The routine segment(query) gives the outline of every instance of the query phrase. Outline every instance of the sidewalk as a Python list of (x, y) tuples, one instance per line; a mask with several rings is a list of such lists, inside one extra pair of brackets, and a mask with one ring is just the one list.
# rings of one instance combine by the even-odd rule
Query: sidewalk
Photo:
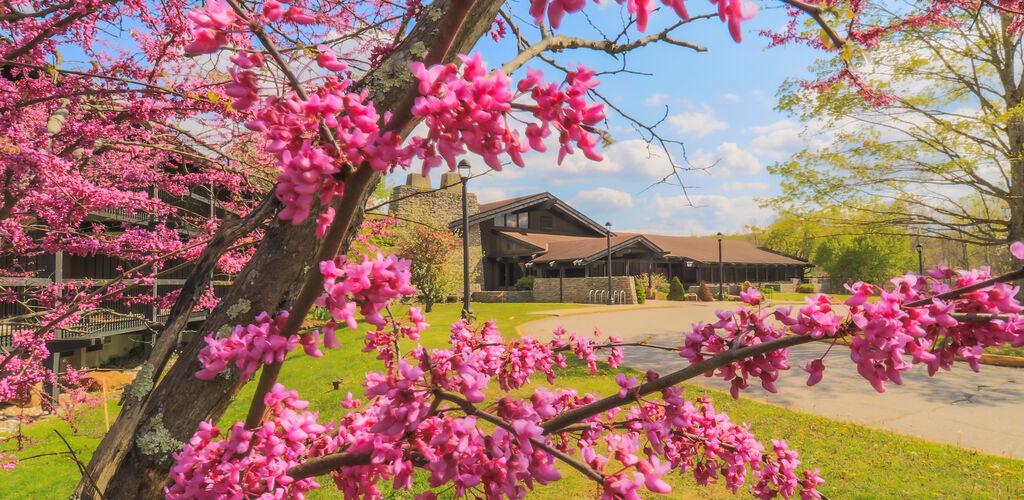
[[(846, 348), (837, 345), (825, 360), (826, 368), (824, 380), (814, 387), (806, 387), (806, 373), (798, 368), (826, 351), (828, 344), (815, 343), (791, 348), (790, 356), (791, 369), (780, 374), (777, 394), (767, 393), (756, 382), (740, 396), (842, 421), (864, 425), (998, 455), (1024, 459), (1024, 427), (1018, 425), (1024, 412), (1024, 371), (1014, 368), (982, 365), (980, 373), (973, 373), (966, 363), (957, 363), (951, 372), (941, 372), (930, 378), (924, 366), (915, 366), (904, 378), (904, 385), (887, 384), (887, 393), (879, 394), (858, 374)], [(665, 303), (653, 301), (640, 306), (607, 306), (561, 311), (564, 315), (540, 319), (519, 326), (520, 333), (546, 340), (557, 326), (582, 333), (600, 329), (603, 335), (618, 335), (628, 342), (652, 338), (652, 342), (664, 345), (679, 345), (683, 331), (689, 330), (692, 322), (714, 320), (714, 311), (722, 307), (721, 303)], [(624, 349), (626, 365), (642, 371), (651, 369), (664, 374), (685, 366), (686, 361), (674, 353), (636, 347)], [(728, 382), (700, 377), (689, 382), (724, 391), (728, 391)], [(545, 311), (555, 316), (560, 311)]]

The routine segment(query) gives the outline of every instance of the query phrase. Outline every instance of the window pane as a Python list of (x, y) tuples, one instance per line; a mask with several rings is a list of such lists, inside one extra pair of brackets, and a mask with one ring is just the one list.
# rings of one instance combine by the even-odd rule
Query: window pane
[(524, 229), (528, 229), (529, 227), (528, 216), (528, 212), (518, 213), (518, 227)]

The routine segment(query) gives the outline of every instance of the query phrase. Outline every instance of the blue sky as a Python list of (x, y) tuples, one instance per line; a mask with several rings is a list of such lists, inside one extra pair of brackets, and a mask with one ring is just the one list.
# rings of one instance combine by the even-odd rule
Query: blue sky
[[(782, 27), (787, 18), (781, 8), (769, 8), (781, 2), (761, 2), (762, 9), (754, 19), (744, 23), (744, 43), (736, 44), (718, 18), (694, 22), (680, 30), (677, 37), (709, 48), (701, 54), (679, 46), (649, 46), (628, 56), (628, 68), (654, 76), (625, 74), (602, 76), (599, 91), (638, 118), (653, 122), (668, 110), (668, 117), (659, 129), (665, 137), (683, 141), (690, 164), (701, 168), (716, 165), (706, 172), (683, 172), (683, 180), (689, 187), (689, 202), (678, 184), (651, 185), (671, 171), (664, 152), (656, 147), (649, 150), (627, 121), (609, 112), (608, 127), (616, 143), (602, 151), (605, 162), (591, 162), (579, 154), (566, 159), (561, 166), (556, 165), (555, 147), (549, 146), (550, 153), (525, 155), (527, 168), (511, 167), (471, 181), (471, 188), (483, 203), (547, 190), (601, 222), (610, 221), (616, 230), (686, 235), (740, 232), (748, 224), (766, 225), (775, 214), (759, 207), (756, 199), (778, 194), (778, 181), (767, 174), (766, 166), (783, 159), (818, 139), (800, 137), (804, 125), (774, 110), (777, 87), (786, 79), (807, 76), (807, 70), (821, 54), (803, 47), (766, 48), (767, 40), (757, 35), (758, 30)], [(561, 63), (581, 62), (597, 70), (618, 68), (622, 64), (601, 53), (574, 51), (557, 55)], [(486, 37), (476, 47), (495, 68), (514, 55), (511, 38), (498, 43)], [(616, 4), (588, 6), (585, 10), (598, 27), (615, 27), (621, 8)], [(575, 35), (587, 20), (579, 14), (568, 15), (558, 32)], [(674, 20), (674, 13), (662, 11), (655, 13), (647, 33), (653, 33), (659, 25)], [(708, 2), (692, 0), (688, 4), (691, 14), (708, 13), (714, 7)], [(557, 71), (537, 59), (529, 64), (542, 70), (552, 80)], [(525, 17), (529, 6), (524, 2), (510, 7), (515, 14)], [(392, 176), (391, 183), (404, 182), (404, 172)], [(436, 184), (441, 172), (435, 171), (431, 179)], [(683, 158), (676, 149), (677, 162)]]

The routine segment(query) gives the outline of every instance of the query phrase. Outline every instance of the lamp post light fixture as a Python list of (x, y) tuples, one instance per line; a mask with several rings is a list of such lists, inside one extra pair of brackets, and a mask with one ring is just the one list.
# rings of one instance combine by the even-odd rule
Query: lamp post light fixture
[(469, 239), (468, 218), (467, 185), (471, 172), (471, 167), (468, 161), (464, 159), (458, 163), (458, 169), (461, 183), (462, 195), (462, 219), (463, 253), (463, 281), (464, 305), (461, 315), (463, 319), (471, 320), (473, 316), (471, 305), (470, 292), (469, 261)]
[(724, 300), (723, 281), (724, 283), (724, 271), (722, 255), (722, 232), (717, 233), (718, 244), (719, 284), (719, 300)]
[(610, 232), (611, 224), (609, 220), (605, 225), (607, 229), (606, 232), (607, 258), (606, 266), (608, 285), (607, 283), (608, 293), (608, 304), (613, 305), (612, 288), (612, 266), (611, 262), (610, 239), (611, 230)]
[(923, 265), (923, 261), (922, 252), (923, 246), (919, 241), (916, 245), (916, 248), (918, 256), (919, 271), (919, 275), (924, 276)]

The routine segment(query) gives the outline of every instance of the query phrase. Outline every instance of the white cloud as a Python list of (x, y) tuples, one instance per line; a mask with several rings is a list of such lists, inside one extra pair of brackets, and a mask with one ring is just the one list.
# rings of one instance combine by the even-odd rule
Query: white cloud
[(644, 106), (651, 107), (660, 106), (664, 105), (669, 96), (663, 93), (654, 93), (647, 98), (644, 102)]
[(682, 134), (691, 134), (697, 137), (704, 137), (708, 135), (728, 129), (728, 124), (716, 118), (713, 111), (709, 108), (705, 107), (704, 111), (685, 112), (673, 115), (668, 118), (669, 123), (673, 126), (675, 131)]
[(639, 178), (653, 180), (659, 180), (672, 171), (672, 166), (664, 150), (641, 139), (631, 139), (615, 142), (610, 146), (599, 151), (604, 158), (600, 163), (588, 159), (580, 153), (566, 156), (561, 165), (557, 165), (557, 145), (549, 145), (549, 151), (543, 153), (529, 152), (524, 154), (527, 172), (539, 173), (545, 181), (556, 185), (577, 182), (591, 181), (595, 175), (609, 176), (627, 174), (633, 179)]
[(730, 233), (742, 231), (745, 225), (758, 223), (774, 215), (759, 208), (753, 197), (743, 196), (732, 198), (720, 195), (663, 196), (658, 193), (643, 203), (648, 209), (650, 218), (644, 231), (658, 234), (677, 235), (709, 235), (717, 232)]
[(724, 93), (718, 97), (724, 100), (736, 103), (740, 102), (741, 98), (739, 95), (731, 93)]
[(769, 162), (782, 161), (788, 159), (795, 153), (807, 148), (816, 149), (827, 145), (824, 141), (814, 135), (809, 131), (816, 126), (812, 123), (805, 131), (804, 127), (789, 120), (781, 120), (768, 125), (752, 127), (748, 130), (758, 135), (751, 141), (751, 151), (764, 161)]
[(699, 149), (694, 156), (697, 165), (704, 166), (714, 165), (716, 173), (727, 175), (737, 174), (752, 175), (761, 172), (763, 168), (762, 164), (755, 155), (732, 142), (726, 142), (718, 145), (714, 152), (707, 152)]
[(471, 191), (476, 194), (480, 204), (493, 202), (511, 198), (503, 188), (491, 187), (480, 187)]
[(721, 185), (720, 189), (725, 192), (763, 192), (768, 190), (771, 186), (770, 184), (762, 182), (734, 182)]
[(572, 200), (571, 204), (586, 207), (609, 209), (609, 208), (620, 209), (632, 208), (633, 204), (632, 196), (628, 193), (604, 187), (600, 187), (595, 189), (578, 193)]

